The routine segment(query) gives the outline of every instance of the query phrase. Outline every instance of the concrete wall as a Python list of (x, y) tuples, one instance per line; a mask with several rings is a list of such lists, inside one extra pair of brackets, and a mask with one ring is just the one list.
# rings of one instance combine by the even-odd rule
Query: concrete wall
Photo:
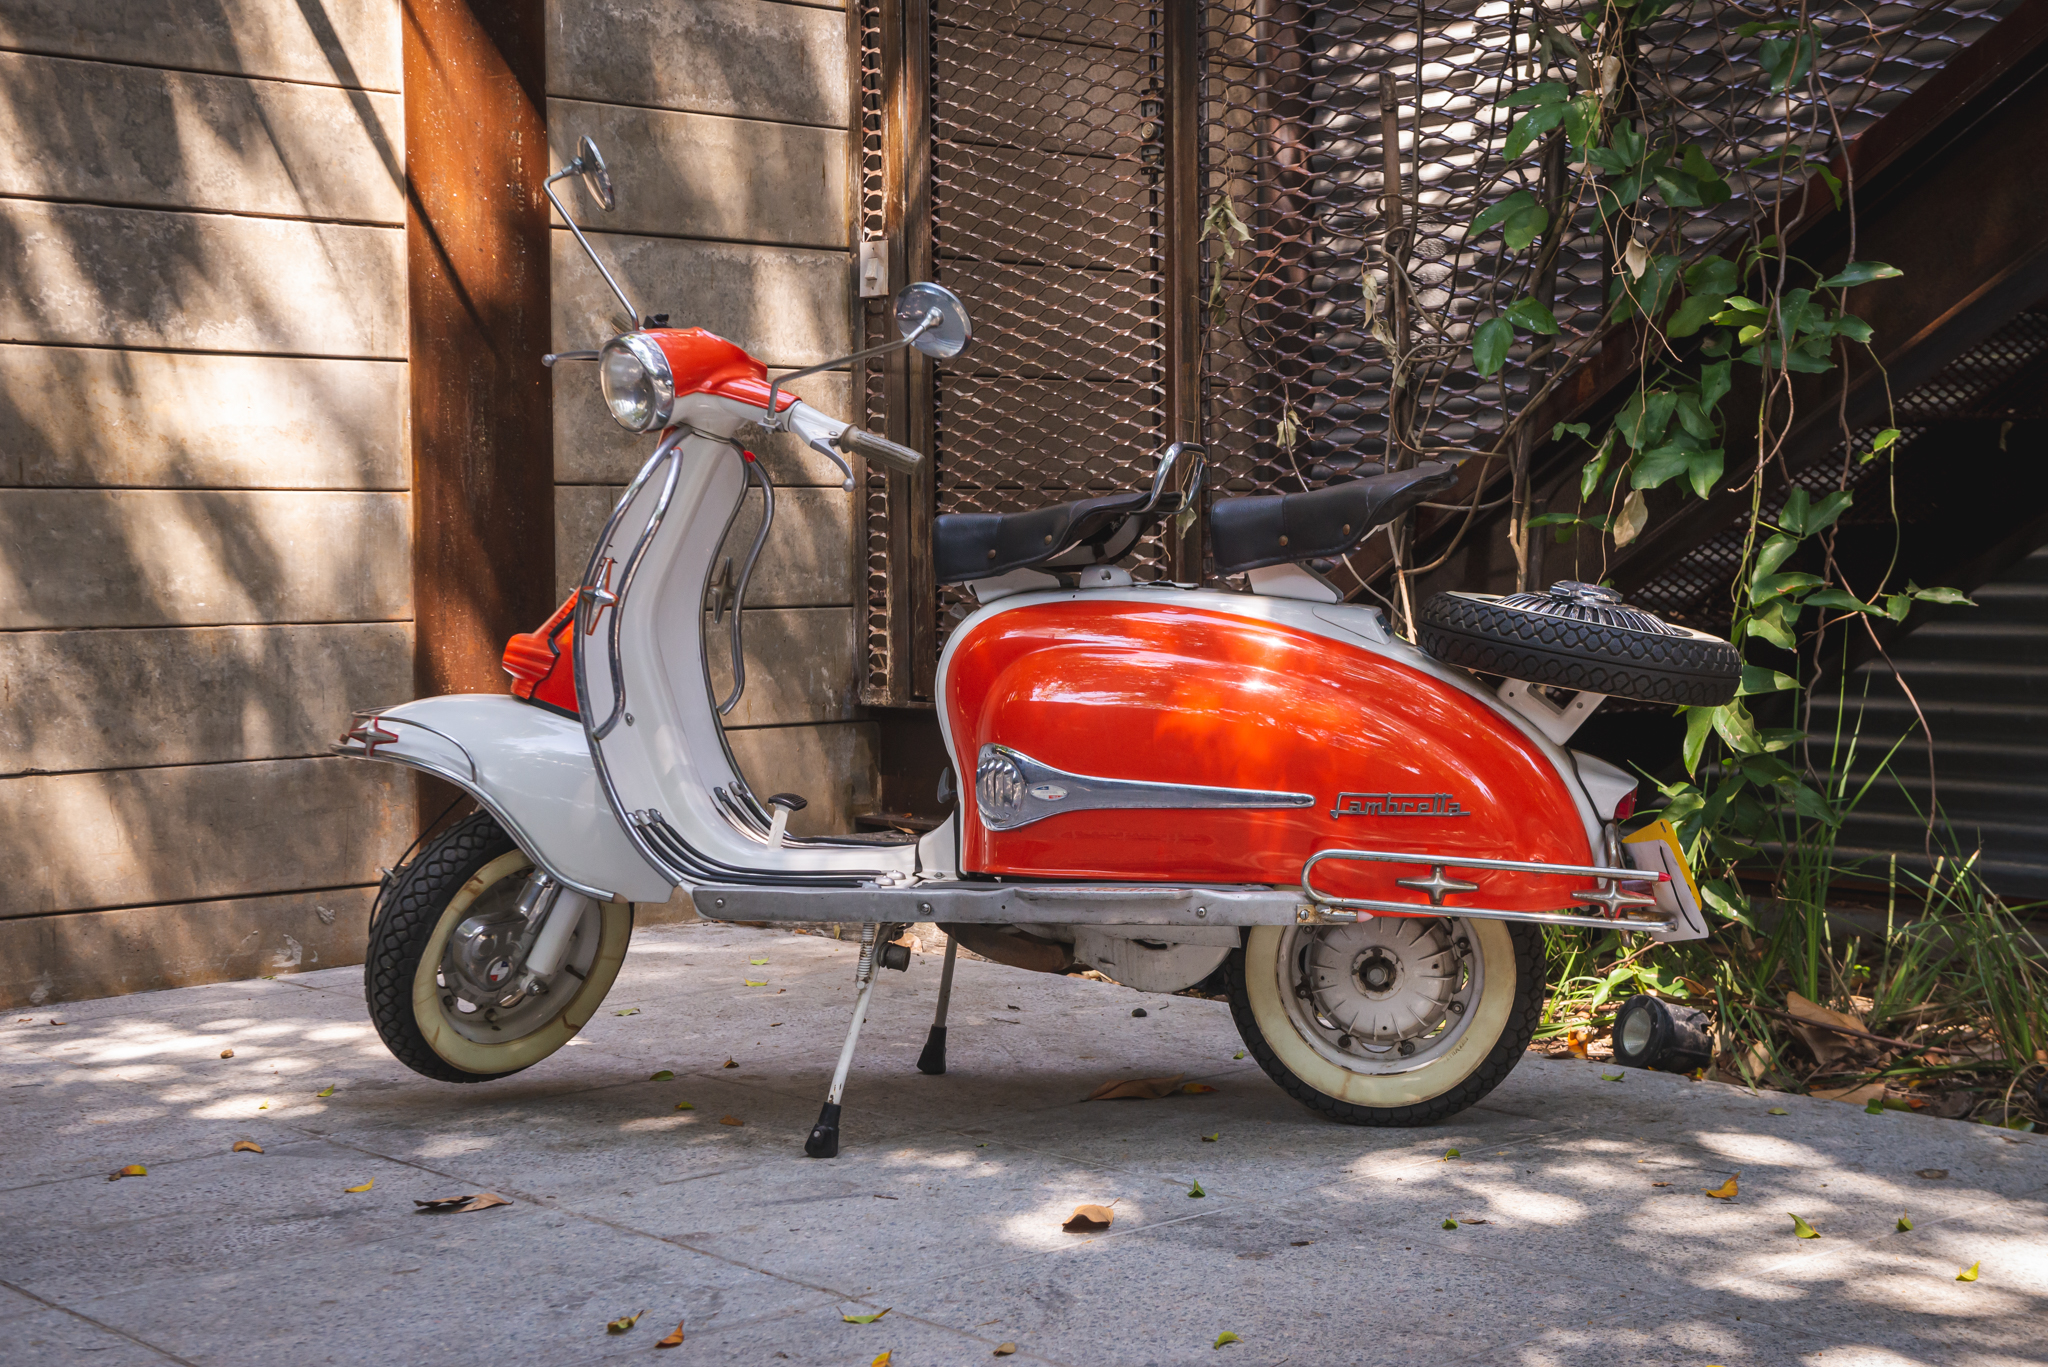
[(323, 757), (351, 705), (403, 699), (412, 677), (399, 0), (0, 0), (0, 871), (0, 1002), (14, 1006), (359, 960), (375, 878), (412, 835), (412, 782), (398, 770)]
[[(555, 166), (567, 162), (584, 134), (597, 141), (613, 173), (618, 207), (606, 215), (576, 187), (564, 196), (641, 309), (730, 337), (780, 373), (852, 350), (851, 209), (847, 179), (853, 55), (842, 8), (768, 0), (551, 0), (549, 39), (549, 135)], [(734, 754), (756, 793), (799, 792), (811, 802), (791, 825), (799, 833), (849, 830), (852, 812), (874, 805), (874, 726), (857, 718), (853, 501), (833, 466), (784, 435), (754, 445), (778, 487), (775, 524), (750, 588), (746, 618), (747, 692), (727, 723)], [(624, 432), (606, 415), (590, 365), (563, 365), (555, 373), (558, 581), (564, 597), (579, 579), (596, 533), (653, 442)], [(556, 346), (590, 348), (611, 334), (618, 305), (565, 228), (557, 228), (553, 277)], [(796, 393), (829, 414), (854, 418), (848, 375), (829, 372), (797, 384)], [(755, 491), (724, 551), (742, 565), (760, 519)], [(720, 650), (713, 677), (726, 687), (730, 664)]]

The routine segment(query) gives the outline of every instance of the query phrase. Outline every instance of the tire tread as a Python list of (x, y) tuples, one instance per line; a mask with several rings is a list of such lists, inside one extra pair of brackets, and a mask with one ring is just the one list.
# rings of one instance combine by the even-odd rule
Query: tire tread
[(479, 869), (517, 847), (488, 811), (478, 811), (462, 819), (434, 838), (412, 862), (396, 872), (380, 898), (365, 958), (365, 997), (374, 1026), (392, 1055), (418, 1074), (447, 1083), (474, 1083), (510, 1075), (506, 1073), (479, 1074), (455, 1067), (434, 1051), (415, 1021), (412, 999), (413, 984), (423, 952), (450, 900)]
[(1545, 984), (1541, 936), (1533, 926), (1511, 923), (1508, 928), (1515, 951), (1516, 989), (1505, 1028), (1480, 1066), (1455, 1086), (1435, 1097), (1403, 1107), (1371, 1107), (1343, 1101), (1317, 1090), (1291, 1072), (1268, 1044), (1252, 1013), (1246, 982), (1245, 949), (1235, 949), (1227, 961), (1230, 1009), (1245, 1046), (1264, 1071), (1282, 1090), (1311, 1110), (1340, 1123), (1371, 1127), (1407, 1128), (1437, 1124), (1471, 1107), (1499, 1085), (1520, 1060), (1540, 1023)]

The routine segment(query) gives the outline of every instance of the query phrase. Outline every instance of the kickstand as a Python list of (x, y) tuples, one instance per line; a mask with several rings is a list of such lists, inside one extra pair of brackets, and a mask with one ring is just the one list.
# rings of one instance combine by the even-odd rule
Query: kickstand
[(928, 1075), (943, 1075), (946, 1071), (946, 1022), (957, 952), (957, 940), (948, 934), (934, 1023), (916, 1065), (919, 1071)]
[(826, 1102), (805, 1144), (805, 1153), (814, 1158), (832, 1158), (838, 1153), (841, 1097), (874, 988), (881, 927), (878, 923), (867, 923), (862, 926), (860, 955), (857, 970), (858, 989), (853, 1020), (840, 1054)]

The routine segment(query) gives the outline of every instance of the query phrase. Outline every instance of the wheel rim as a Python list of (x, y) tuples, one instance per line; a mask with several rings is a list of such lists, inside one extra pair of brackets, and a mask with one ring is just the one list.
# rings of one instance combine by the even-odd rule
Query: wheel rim
[(1476, 1016), (1474, 1009), (1485, 991), (1484, 958), (1474, 953), (1468, 924), (1446, 918), (1369, 918), (1352, 925), (1290, 928), (1283, 934), (1279, 957), (1280, 997), (1297, 1035), (1323, 1058), (1349, 1072), (1386, 1076), (1423, 1069), (1455, 1050)]
[(531, 863), (521, 868), (507, 868), (472, 900), (447, 936), (435, 978), (441, 1014), (448, 1027), (474, 1043), (489, 1045), (512, 1042), (544, 1027), (562, 1009), (563, 997), (588, 978), (601, 940), (601, 912), (598, 904), (586, 904), (557, 974), (539, 991), (521, 987), (511, 964), (526, 923), (516, 906)]
[(619, 971), (632, 930), (632, 908), (626, 903), (601, 903), (588, 907), (550, 992), (516, 1003), (495, 1022), (479, 1020), (480, 1012), (454, 1009), (449, 998), (462, 999), (444, 981), (453, 933), (474, 917), (496, 919), (494, 892), (503, 887), (514, 899), (533, 865), (525, 854), (514, 849), (480, 868), (448, 903), (422, 951), (412, 983), (412, 1018), (428, 1046), (445, 1061), (472, 1074), (490, 1075), (516, 1071), (552, 1054), (577, 1033), (596, 1011)]

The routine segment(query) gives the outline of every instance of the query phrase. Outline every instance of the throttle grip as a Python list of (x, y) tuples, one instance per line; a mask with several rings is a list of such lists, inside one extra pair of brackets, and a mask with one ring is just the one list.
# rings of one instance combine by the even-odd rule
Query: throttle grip
[(832, 440), (839, 449), (856, 454), (871, 462), (904, 474), (915, 474), (924, 466), (925, 457), (920, 453), (854, 426), (849, 426)]

